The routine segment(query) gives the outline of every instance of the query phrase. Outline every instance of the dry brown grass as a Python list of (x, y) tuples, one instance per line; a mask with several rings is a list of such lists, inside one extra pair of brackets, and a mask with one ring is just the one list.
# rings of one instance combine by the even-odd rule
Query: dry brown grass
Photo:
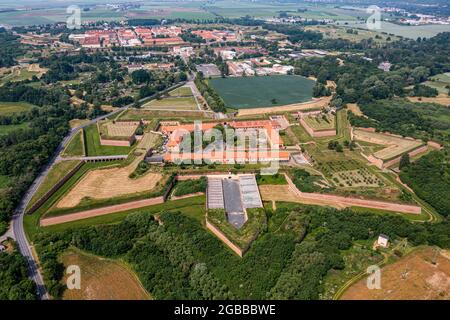
[(363, 114), (359, 107), (356, 103), (352, 103), (350, 104), (351, 103), (347, 104), (347, 109), (351, 111), (352, 111), (352, 113), (358, 116), (363, 116)]
[(436, 253), (430, 246), (413, 252), (405, 257), (394, 263), (382, 268), (381, 273), (381, 289), (377, 290), (369, 290), (366, 285), (367, 278), (363, 279), (351, 286), (343, 295), (340, 299), (347, 300), (433, 300), (437, 299), (442, 300), (446, 300), (450, 299), (450, 255), (448, 250), (436, 255), (436, 264), (431, 263)]
[(441, 93), (436, 97), (407, 97), (409, 101), (414, 102), (416, 102), (421, 103), (419, 102), (428, 103), (434, 103), (442, 105), (448, 107), (450, 106), (450, 96)]
[[(63, 300), (147, 300), (151, 298), (142, 286), (136, 276), (126, 267), (117, 262), (83, 253), (76, 250), (69, 250), (60, 257), (65, 267), (72, 265), (78, 265), (81, 270), (81, 290), (70, 290), (66, 289), (63, 295)], [(67, 277), (62, 280), (66, 281)]]
[(325, 202), (318, 200), (311, 200), (303, 198), (298, 196), (290, 189), (288, 185), (260, 185), (259, 188), (262, 200), (265, 201), (274, 201), (289, 202), (300, 203), (304, 204), (317, 205), (332, 206), (338, 208), (345, 208), (345, 206), (338, 203), (332, 204), (331, 205), (329, 201)]
[(147, 132), (137, 146), (136, 150), (143, 150), (135, 160), (129, 165), (125, 167), (109, 168), (100, 169), (89, 171), (56, 205), (57, 208), (70, 208), (79, 204), (84, 198), (101, 199), (106, 199), (123, 196), (135, 193), (150, 191), (155, 188), (158, 182), (162, 179), (162, 175), (158, 173), (148, 173), (138, 178), (132, 180), (129, 176), (143, 159), (147, 150), (155, 145), (161, 138), (158, 134)]

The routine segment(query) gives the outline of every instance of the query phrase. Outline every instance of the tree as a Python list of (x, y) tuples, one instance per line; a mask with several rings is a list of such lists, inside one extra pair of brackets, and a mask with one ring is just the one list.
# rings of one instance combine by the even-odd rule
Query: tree
[(401, 157), (399, 165), (399, 168), (401, 171), (404, 167), (405, 168), (410, 165), (410, 158), (408, 153), (404, 153)]

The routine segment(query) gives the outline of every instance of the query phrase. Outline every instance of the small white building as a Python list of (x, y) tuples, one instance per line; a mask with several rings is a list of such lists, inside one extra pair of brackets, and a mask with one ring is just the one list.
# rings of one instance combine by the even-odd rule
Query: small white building
[(387, 248), (389, 243), (389, 237), (387, 236), (388, 235), (380, 234), (377, 241), (377, 245), (383, 247), (383, 248)]

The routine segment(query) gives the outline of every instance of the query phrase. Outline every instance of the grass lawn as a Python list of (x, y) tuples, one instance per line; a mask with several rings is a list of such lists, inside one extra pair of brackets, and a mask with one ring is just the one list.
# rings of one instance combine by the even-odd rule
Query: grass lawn
[(169, 92), (168, 95), (172, 97), (187, 96), (193, 96), (191, 88), (186, 86), (182, 86)]
[(160, 100), (156, 99), (151, 101), (147, 103), (142, 106), (143, 109), (156, 109), (179, 110), (198, 110), (198, 109), (194, 96), (189, 96), (187, 97), (176, 97), (164, 98)]
[(84, 154), (84, 148), (82, 130), (80, 130), (71, 140), (64, 150), (62, 155), (65, 156), (83, 156)]
[(80, 161), (76, 160), (70, 160), (66, 161), (61, 161), (56, 163), (52, 168), (33, 196), (28, 205), (27, 208), (28, 209), (47, 192), (59, 181), (69, 172), (78, 165)]
[[(51, 232), (57, 232), (69, 229), (70, 228), (79, 228), (87, 226), (113, 223), (117, 223), (126, 218), (129, 214), (140, 213), (144, 212), (150, 214), (157, 214), (167, 210), (177, 211), (196, 220), (201, 223), (203, 222), (205, 214), (205, 196), (198, 196), (194, 197), (171, 201), (168, 201), (164, 203), (143, 208), (114, 213), (107, 215), (90, 218), (41, 228), (38, 224), (38, 219), (34, 221), (30, 219), (26, 219), (27, 230), (27, 234), (35, 235), (35, 232), (41, 229)], [(30, 215), (25, 218), (31, 217)]]
[(6, 135), (11, 132), (18, 129), (24, 129), (28, 127), (28, 123), (25, 122), (20, 124), (14, 125), (0, 125), (0, 136), (5, 135)]
[(145, 109), (129, 109), (120, 115), (119, 119), (123, 121), (129, 120), (133, 121), (137, 121), (142, 119), (147, 120), (154, 120), (158, 119), (163, 120), (176, 120), (182, 122), (187, 122), (196, 120), (200, 119), (212, 119), (212, 115), (210, 118), (207, 118), (203, 112), (187, 111), (161, 110), (157, 110)]
[(423, 83), (423, 84), (431, 87), (437, 89), (439, 93), (443, 93), (448, 95), (450, 91), (450, 89), (446, 87), (450, 86), (450, 72), (446, 72), (448, 73), (439, 74), (432, 77), (427, 81)]
[[(66, 268), (71, 265), (75, 265), (79, 266), (82, 273), (81, 290), (72, 290), (66, 289), (62, 295), (63, 300), (146, 300), (152, 298), (144, 288), (132, 270), (125, 264), (115, 260), (102, 258), (82, 251), (74, 248), (70, 248), (59, 256), (59, 260), (63, 263)], [(62, 280), (63, 284), (67, 280), (67, 274)]]
[(284, 175), (282, 174), (277, 174), (279, 173), (272, 175), (257, 175), (257, 184), (260, 185), (280, 185), (287, 184), (287, 182)]
[(208, 80), (209, 83), (223, 99), (228, 107), (238, 109), (265, 107), (270, 107), (305, 102), (311, 100), (312, 96), (312, 91), (315, 81), (299, 76), (292, 76), (286, 75), (284, 76), (261, 76), (249, 77), (217, 78)]
[(33, 106), (34, 105), (24, 102), (0, 102), (0, 116), (4, 116), (11, 115), (15, 113), (19, 113), (29, 111)]
[(86, 155), (89, 156), (125, 155), (129, 153), (132, 147), (104, 146), (100, 144), (100, 139), (96, 124), (94, 124), (89, 126), (84, 129), (84, 135), (86, 147)]

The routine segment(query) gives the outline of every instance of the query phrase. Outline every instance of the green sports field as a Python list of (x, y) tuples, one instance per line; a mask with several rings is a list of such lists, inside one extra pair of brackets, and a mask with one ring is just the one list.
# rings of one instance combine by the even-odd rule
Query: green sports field
[(311, 100), (312, 96), (312, 92), (315, 82), (304, 77), (287, 75), (285, 76), (260, 76), (250, 77), (218, 78), (209, 80), (209, 84), (213, 87), (226, 103), (227, 107), (235, 109), (241, 109), (263, 107), (270, 107), (305, 102)]

